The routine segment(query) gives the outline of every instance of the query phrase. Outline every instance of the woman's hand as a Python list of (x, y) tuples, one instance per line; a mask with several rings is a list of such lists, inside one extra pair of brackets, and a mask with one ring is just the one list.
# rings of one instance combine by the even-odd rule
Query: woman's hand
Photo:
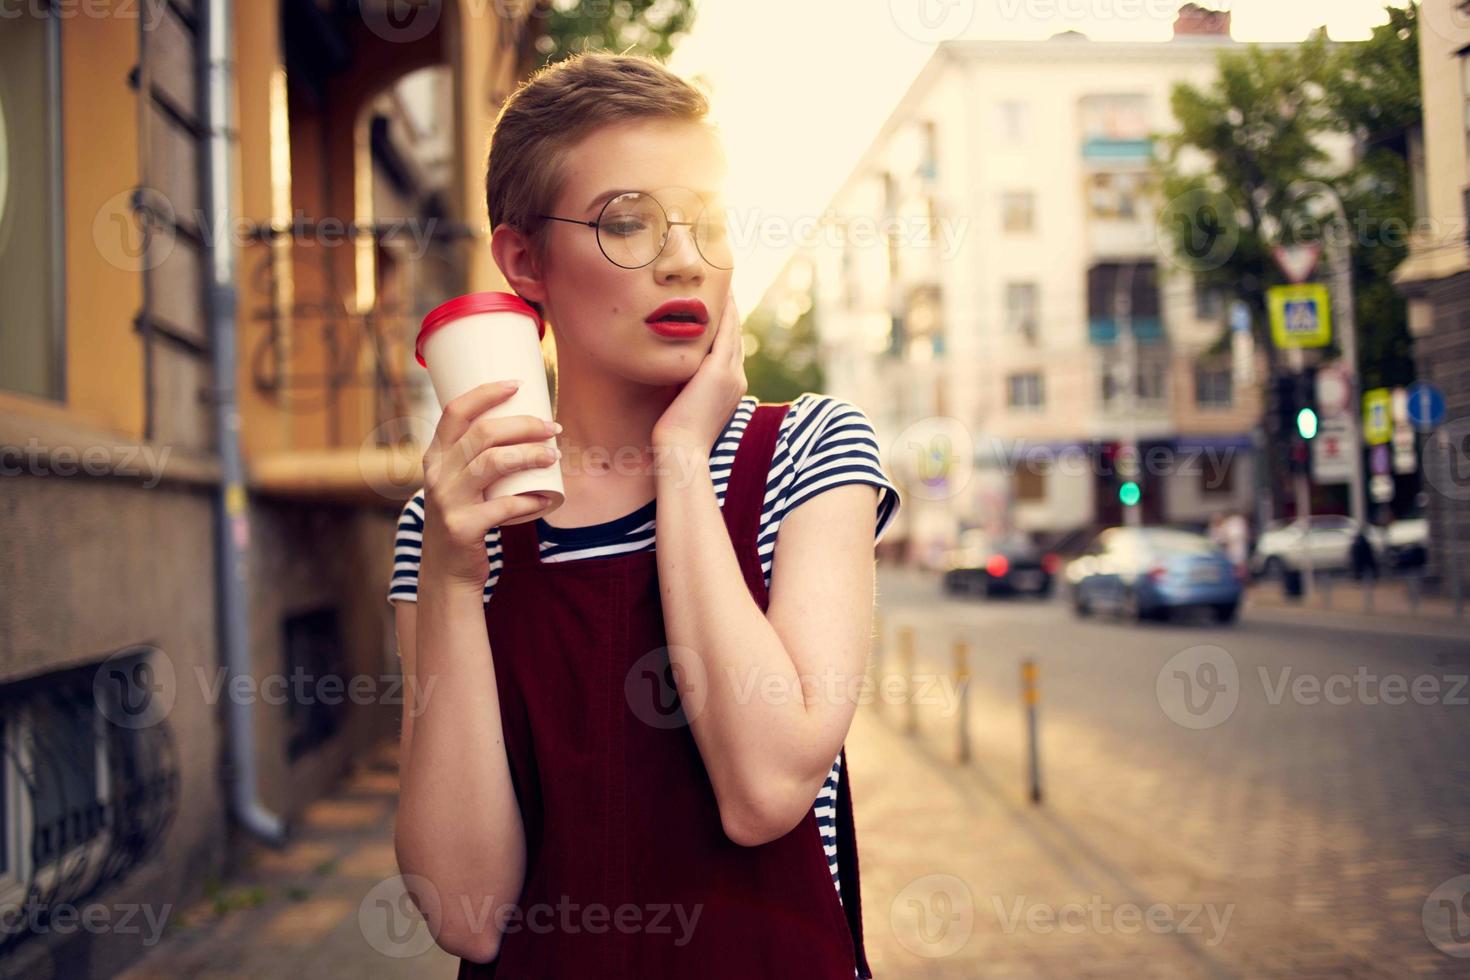
[(653, 428), (652, 438), (655, 448), (690, 448), (700, 452), (709, 452), (748, 389), (743, 364), (743, 346), (740, 320), (731, 289), (728, 294), (712, 346), (691, 378), (683, 384), (679, 393), (663, 413)]
[(447, 403), (425, 457), (425, 517), (419, 578), (437, 576), (464, 587), (482, 590), (490, 572), (485, 538), (489, 530), (512, 518), (524, 516), (544, 506), (544, 498), (536, 494), (516, 494), (485, 500), (485, 489), (499, 477), (513, 471), (554, 464), (560, 455), (556, 448), (544, 444), (554, 434), (550, 422), (531, 415), (485, 416), (486, 410), (507, 400), (516, 390), (512, 384), (493, 382), (474, 387)]

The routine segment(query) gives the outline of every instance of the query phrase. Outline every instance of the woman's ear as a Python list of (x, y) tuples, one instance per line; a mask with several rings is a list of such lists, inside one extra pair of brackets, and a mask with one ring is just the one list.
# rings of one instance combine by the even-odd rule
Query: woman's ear
[(524, 299), (538, 305), (545, 303), (546, 293), (533, 243), (527, 235), (518, 228), (503, 224), (492, 232), (491, 249), (493, 258), (510, 288)]

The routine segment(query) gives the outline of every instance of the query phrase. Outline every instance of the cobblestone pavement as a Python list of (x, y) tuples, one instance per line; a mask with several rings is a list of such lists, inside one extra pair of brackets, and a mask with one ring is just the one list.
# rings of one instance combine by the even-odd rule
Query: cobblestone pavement
[[(950, 805), (911, 815), (938, 850), (932, 868), (964, 878), (975, 900), (976, 925), (957, 974), (942, 965), (923, 975), (964, 975), (965, 969), (1047, 975), (1380, 976), (1470, 974), (1470, 961), (1440, 951), (1469, 953), (1464, 880), (1433, 891), (1470, 870), (1470, 637), (1457, 627), (1423, 628), (1410, 638), (1396, 626), (1371, 630), (1322, 617), (1248, 616), (1236, 627), (1077, 621), (1064, 604), (942, 600), (928, 577), (891, 572), (880, 579), (883, 642), (875, 677), (902, 670), (898, 629), (914, 628), (914, 670), (937, 690), (953, 675), (954, 641), (968, 642), (971, 764), (957, 765), (960, 713), (953, 697), (936, 696), (916, 711), (918, 736), (905, 737), (906, 707), (876, 698), (884, 729), (933, 761), (933, 774), (978, 815), (970, 847), (960, 844), (960, 829), (932, 822)], [(1224, 936), (1141, 930), (1129, 941), (1090, 908), (1130, 903), (1233, 908)], [(1041, 750), (1047, 799), (1039, 809), (1025, 803), (1024, 732), (1017, 666), (1024, 655), (1035, 659), (1041, 676)], [(998, 909), (1020, 896), (1054, 911), (1070, 901), (1090, 910), (1084, 928), (1007, 926)], [(1191, 715), (1182, 699), (1203, 706), (1202, 688), (1213, 682), (1221, 692), (1213, 710)], [(876, 820), (872, 796), (859, 796), (860, 834)], [(862, 839), (863, 855), (885, 872), (891, 866)], [(857, 780), (874, 765), (849, 751)], [(895, 832), (883, 826), (870, 834), (888, 843)], [(1196, 686), (1184, 692), (1180, 674)]]
[(365, 759), (337, 791), (310, 807), (285, 850), (254, 846), (246, 871), (220, 886), (211, 896), (171, 917), (163, 940), (150, 954), (121, 976), (122, 980), (214, 980), (218, 978), (270, 978), (415, 978), (453, 980), (459, 962), (435, 946), (400, 885), (392, 841), (392, 820), (397, 794), (397, 744), (390, 740)]
[[(1457, 632), (1427, 630), (1413, 638), (1304, 621), (1247, 618), (1235, 628), (1076, 621), (1061, 603), (963, 603), (939, 599), (927, 578), (885, 571), (880, 583), (882, 641), (847, 746), (861, 853), (865, 932), (876, 977), (1186, 977), (1466, 975), (1470, 962), (1441, 951), (1470, 952), (1438, 914), (1459, 914), (1464, 889), (1451, 879), (1470, 872), (1470, 772), (1466, 712), (1448, 693), (1460, 674), (1470, 674), (1470, 646)], [(391, 845), (396, 746), (386, 743), (340, 791), (313, 808), (287, 851), (259, 850), (250, 870), (205, 902), (176, 916), (163, 943), (124, 977), (453, 977), (456, 962), (412, 930), (387, 933), (402, 901)], [(1044, 802), (1028, 801), (1018, 664), (1027, 654), (1039, 663)], [(1193, 678), (1204, 663), (1236, 672), (1215, 684), (1228, 707), (1191, 715), (1168, 693), (1180, 663)], [(953, 672), (954, 640), (969, 642), (969, 762), (959, 763), (960, 699)], [(1431, 703), (1386, 704), (1389, 675), (1438, 678), (1439, 694)], [(901, 669), (897, 629), (914, 627), (914, 733), (894, 675)], [(1329, 678), (1346, 675), (1351, 695), (1342, 701)], [(1323, 685), (1314, 701), (1302, 675)], [(1360, 666), (1377, 680), (1354, 682)]]

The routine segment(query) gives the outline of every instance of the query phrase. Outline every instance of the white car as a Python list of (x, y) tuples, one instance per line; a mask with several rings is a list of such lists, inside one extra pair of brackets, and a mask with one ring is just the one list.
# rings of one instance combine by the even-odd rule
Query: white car
[(1426, 560), (1429, 530), (1427, 520), (1422, 517), (1398, 519), (1387, 525), (1385, 536), (1385, 547), (1389, 565), (1396, 569), (1414, 568), (1423, 565)]
[[(1337, 515), (1315, 515), (1310, 518), (1310, 530), (1304, 520), (1278, 521), (1269, 524), (1258, 540), (1251, 561), (1251, 571), (1255, 576), (1276, 579), (1288, 571), (1306, 571), (1309, 557), (1313, 572), (1346, 571), (1352, 568), (1351, 550), (1359, 524), (1348, 517)], [(1366, 535), (1375, 557), (1382, 569), (1388, 542), (1383, 529), (1369, 524)]]

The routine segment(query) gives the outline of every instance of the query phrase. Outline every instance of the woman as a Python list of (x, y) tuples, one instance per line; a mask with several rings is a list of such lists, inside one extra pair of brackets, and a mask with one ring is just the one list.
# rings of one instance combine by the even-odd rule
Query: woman
[[(404, 710), (396, 851), (405, 882), (442, 947), (461, 957), (460, 977), (870, 977), (862, 942), (856, 845), (842, 749), (871, 643), (875, 545), (899, 506), (866, 416), (842, 400), (807, 392), (788, 404), (760, 406), (748, 395), (718, 188), (725, 164), (703, 95), (651, 59), (584, 54), (542, 69), (509, 98), (495, 123), (486, 182), (494, 258), (510, 287), (545, 316), (555, 341), (560, 460), (535, 446), (554, 431), (528, 416), (473, 421), (510, 392), (488, 383), (447, 404), (425, 458), (425, 486), (402, 511), (389, 597), (412, 697)], [(561, 465), (567, 500), (546, 519), (506, 524), (538, 508), (515, 496), (484, 502), (481, 491), (504, 471), (535, 465)]]

